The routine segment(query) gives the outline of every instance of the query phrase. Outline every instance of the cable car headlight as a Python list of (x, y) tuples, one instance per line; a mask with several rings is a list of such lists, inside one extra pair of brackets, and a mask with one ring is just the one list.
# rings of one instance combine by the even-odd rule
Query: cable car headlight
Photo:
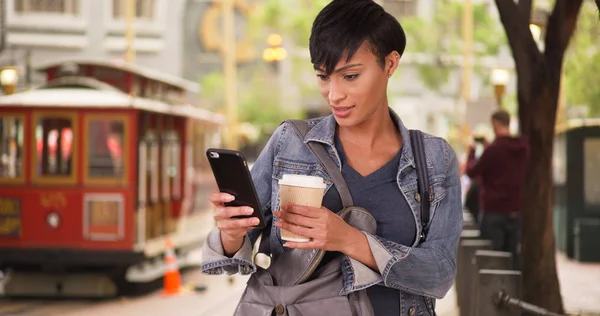
[(55, 212), (49, 212), (46, 217), (46, 221), (47, 223), (50, 227), (55, 229), (59, 227), (60, 223), (60, 215)]

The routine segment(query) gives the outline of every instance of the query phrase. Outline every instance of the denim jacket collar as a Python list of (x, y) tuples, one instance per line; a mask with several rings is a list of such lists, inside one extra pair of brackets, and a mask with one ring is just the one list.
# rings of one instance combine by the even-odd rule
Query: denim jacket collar
[[(332, 114), (318, 121), (314, 127), (309, 131), (304, 139), (304, 143), (312, 142), (320, 142), (333, 147), (337, 123), (333, 114)], [(399, 165), (399, 170), (401, 170), (407, 166), (411, 166), (415, 167), (415, 164), (410, 141), (409, 131), (405, 126), (399, 116), (390, 108), (389, 111), (394, 122), (396, 123), (402, 138), (402, 158)]]

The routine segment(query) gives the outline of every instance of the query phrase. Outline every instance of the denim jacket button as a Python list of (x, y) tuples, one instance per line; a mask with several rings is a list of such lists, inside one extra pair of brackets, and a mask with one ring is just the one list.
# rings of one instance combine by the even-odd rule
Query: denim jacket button
[(247, 265), (243, 265), (242, 268), (242, 273), (245, 274), (249, 274), (251, 272), (251, 268)]
[(416, 308), (415, 307), (411, 307), (408, 312), (408, 315), (410, 316), (414, 316), (416, 311)]
[(420, 194), (417, 192), (416, 192), (414, 197), (416, 201), (420, 202), (421, 198)]
[(275, 307), (275, 311), (277, 315), (283, 315), (285, 311), (284, 307), (280, 304), (279, 304)]

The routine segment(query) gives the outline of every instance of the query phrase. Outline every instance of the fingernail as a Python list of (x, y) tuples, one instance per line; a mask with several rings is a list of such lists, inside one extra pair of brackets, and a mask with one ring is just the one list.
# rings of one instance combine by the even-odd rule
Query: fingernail
[(256, 225), (260, 223), (260, 220), (257, 218), (253, 218), (252, 221), (251, 221), (253, 225)]
[(248, 207), (248, 209), (247, 207), (244, 211), (245, 214), (249, 215), (253, 213), (253, 208)]
[(234, 200), (235, 198), (234, 196), (227, 194), (223, 197), (224, 200), (229, 202)]

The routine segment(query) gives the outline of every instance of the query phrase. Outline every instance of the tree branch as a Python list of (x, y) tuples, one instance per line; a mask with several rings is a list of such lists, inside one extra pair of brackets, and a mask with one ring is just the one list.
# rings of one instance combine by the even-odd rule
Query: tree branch
[(500, 18), (505, 30), (515, 61), (517, 65), (525, 62), (531, 60), (530, 55), (539, 54), (539, 50), (531, 33), (529, 30), (530, 16), (525, 14), (513, 0), (495, 0), (499, 12)]
[(529, 28), (530, 16), (524, 13), (513, 0), (495, 0), (499, 13), (501, 21), (504, 27), (513, 56), (518, 76), (518, 91), (520, 108), (529, 104), (532, 96), (532, 84), (533, 72), (532, 67), (542, 61), (542, 56), (532, 35)]
[[(532, 0), (518, 0), (518, 5), (520, 10), (525, 16), (529, 17), (531, 16), (532, 8)], [(596, 1), (600, 1), (600, 0), (598, 0)]]
[(556, 4), (552, 13), (548, 19), (545, 43), (545, 56), (548, 62), (562, 64), (565, 51), (574, 32), (577, 22), (578, 17), (582, 4), (583, 0), (556, 0)]

